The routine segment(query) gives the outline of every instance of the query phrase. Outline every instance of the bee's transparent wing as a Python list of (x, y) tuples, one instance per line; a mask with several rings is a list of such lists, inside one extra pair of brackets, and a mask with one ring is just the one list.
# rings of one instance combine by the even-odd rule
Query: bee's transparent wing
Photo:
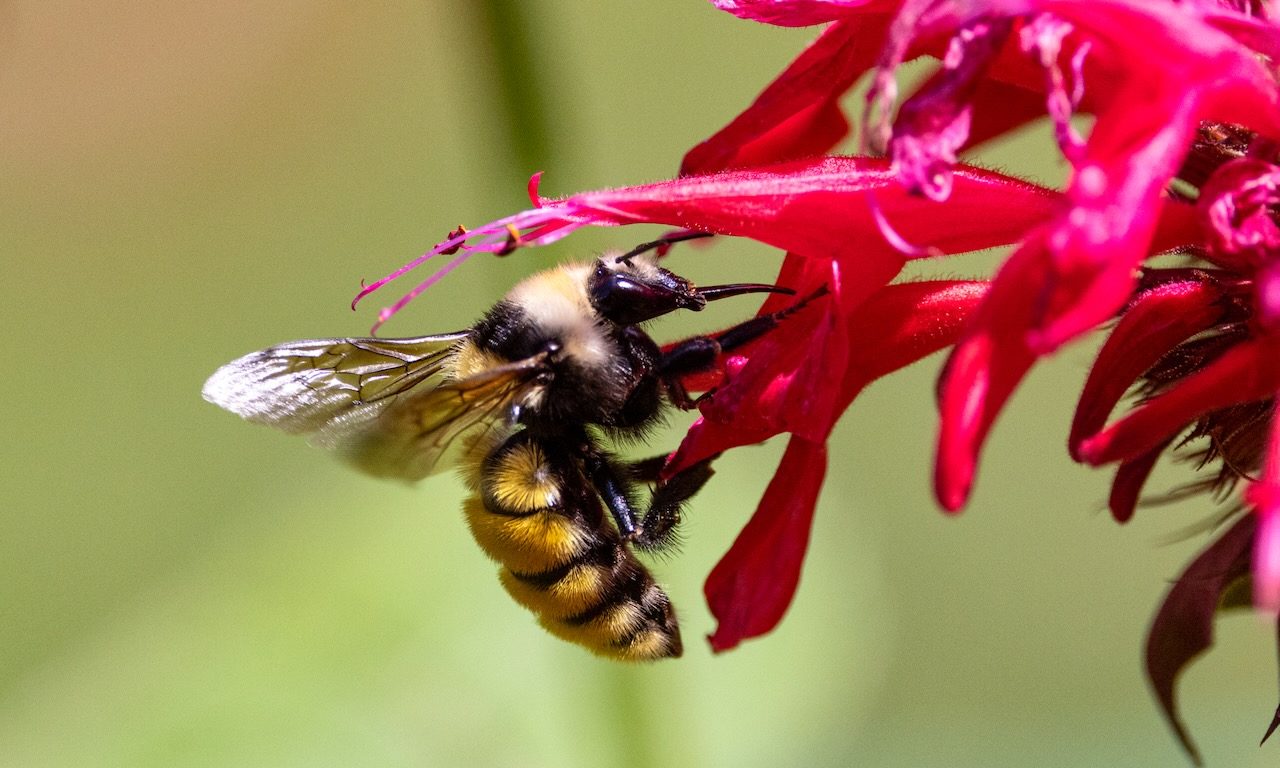
[(405, 391), (424, 383), (434, 386), (443, 380), (449, 355), (468, 335), (467, 331), (450, 334), (404, 339), (367, 339), (357, 338), (305, 340), (286, 343), (246, 355), (219, 368), (205, 383), (202, 393), (205, 399), (252, 422), (261, 423), (294, 434), (313, 434), (338, 420), (350, 420), (359, 413), (376, 413)]
[(312, 443), (332, 450), (371, 475), (417, 480), (447, 466), (482, 439), (499, 440), (513, 428), (513, 406), (520, 402), (545, 363), (542, 357), (501, 365), (465, 379), (453, 379), (450, 358), (469, 333), (465, 332), (407, 339), (358, 338), (306, 340), (283, 344), (244, 356), (218, 369), (204, 385), (203, 398), (251, 421), (309, 437)]
[(369, 474), (411, 480), (421, 479), (436, 469), (454, 464), (466, 457), (478, 459), (489, 449), (506, 439), (515, 429), (516, 408), (536, 385), (535, 379), (545, 368), (545, 358), (539, 356), (493, 368), (477, 375), (409, 393), (390, 406), (368, 425), (349, 432), (340, 424), (331, 436), (333, 445), (345, 459)]

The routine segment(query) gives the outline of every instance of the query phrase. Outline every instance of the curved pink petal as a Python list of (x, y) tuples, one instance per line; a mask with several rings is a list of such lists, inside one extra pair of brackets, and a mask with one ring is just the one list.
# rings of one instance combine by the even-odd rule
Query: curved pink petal
[[(1033, 345), (1036, 336), (1030, 330), (1039, 326), (1048, 307), (1054, 304), (1058, 284), (1053, 256), (1044, 239), (1051, 236), (1052, 227), (1031, 234), (1001, 268), (982, 307), (975, 314), (970, 330), (952, 352), (940, 384), (940, 425), (935, 470), (935, 492), (940, 504), (948, 511), (958, 511), (968, 499), (983, 443), (1005, 402), (1043, 351)], [(1168, 203), (1161, 208), (1164, 214), (1156, 230), (1157, 236), (1179, 238), (1195, 228), (1194, 211), (1190, 206)], [(1126, 285), (1133, 282), (1131, 269), (1122, 277)], [(1110, 315), (1102, 315), (1094, 324), (1102, 323)]]
[[(1036, 0), (1030, 4), (1069, 22), (1095, 46), (1091, 56), (1098, 55), (1135, 85), (1135, 95), (1144, 83), (1203, 93), (1205, 113), (1197, 118), (1245, 124), (1270, 135), (1280, 134), (1280, 96), (1276, 82), (1258, 55), (1276, 47), (1274, 32), (1249, 35), (1244, 33), (1246, 29), (1258, 30), (1259, 25), (1244, 16), (1199, 3), (1169, 3), (1144, 0)], [(1149, 102), (1144, 105), (1132, 104), (1126, 113), (1156, 106)], [(1250, 47), (1249, 43), (1256, 40), (1267, 46), (1263, 50)], [(1125, 106), (1120, 100), (1113, 100), (1111, 107)]]
[(733, 648), (743, 640), (767, 633), (781, 620), (795, 593), (808, 543), (814, 507), (824, 478), (827, 462), (825, 445), (794, 437), (790, 442), (778, 468), (756, 512), (708, 577), (704, 589), (708, 604), (718, 623), (715, 632), (708, 637), (714, 651), (719, 652)]
[(1126, 302), (1133, 288), (1133, 270), (1150, 252), (1164, 196), (1164, 188), (1180, 166), (1196, 126), (1187, 112), (1155, 110), (1140, 123), (1132, 117), (1114, 121), (1100, 116), (1067, 194), (1071, 205), (1065, 215), (1048, 227), (1047, 241), (1052, 258), (1045, 275), (1046, 305), (1029, 328), (1031, 346), (1045, 354), (1105, 321)]
[(1023, 247), (1009, 258), (1001, 268), (986, 298), (974, 315), (970, 332), (958, 343), (948, 359), (939, 387), (940, 426), (935, 464), (935, 492), (940, 504), (949, 512), (959, 511), (969, 496), (982, 445), (1004, 403), (1036, 358), (1028, 346), (1024, 332), (1039, 305), (1033, 289), (1043, 268), (1043, 248), (1025, 242)]
[(1273, 416), (1261, 478), (1250, 484), (1244, 495), (1258, 519), (1258, 531), (1253, 552), (1252, 567), (1254, 577), (1253, 599), (1256, 607), (1274, 614), (1280, 610), (1280, 419)]
[(893, 10), (897, 0), (711, 0), (716, 7), (740, 18), (778, 26), (791, 27), (810, 26), (830, 22), (852, 15), (873, 12), (888, 12)]
[(1148, 637), (1145, 656), (1148, 676), (1169, 722), (1183, 746), (1196, 763), (1200, 763), (1199, 755), (1178, 712), (1175, 686), (1182, 669), (1213, 644), (1213, 618), (1222, 605), (1224, 594), (1249, 573), (1250, 551), (1256, 527), (1256, 519), (1246, 515), (1201, 553), (1171, 587), (1153, 621)]
[(1205, 414), (1231, 405), (1262, 400), (1273, 396), (1280, 387), (1280, 352), (1273, 343), (1251, 340), (1234, 346), (1208, 365), (1158, 396), (1153, 398), (1101, 432), (1083, 442), (1080, 447), (1081, 459), (1095, 465), (1137, 457), (1183, 429)]
[[(1205, 21), (1205, 12), (1193, 4), (1078, 0), (1014, 0), (995, 7), (987, 3), (906, 3), (895, 23), (895, 37), (887, 47), (883, 66), (892, 66), (905, 46), (899, 27), (913, 23), (934, 33), (941, 27), (971, 35), (1000, 19), (1017, 16), (1041, 20), (1049, 12), (1059, 23), (1023, 29), (1046, 48), (1042, 53), (1052, 61), (1067, 23), (1079, 45), (1088, 44), (1090, 81), (1084, 89), (1102, 92), (1094, 105), (1098, 119), (1085, 146), (1063, 146), (1076, 167), (1063, 215), (1049, 227), (1044, 240), (1051, 255), (1042, 310), (1033, 315), (1027, 331), (1032, 350), (1044, 354), (1097, 326), (1124, 303), (1132, 287), (1132, 269), (1149, 253), (1164, 189), (1181, 163), (1200, 120), (1208, 118), (1246, 122), (1267, 132), (1280, 124), (1276, 84), (1255, 52)], [(908, 153), (909, 163), (897, 152), (903, 178), (926, 190), (920, 179), (940, 179), (947, 151)], [(1056, 120), (1069, 132), (1063, 85), (1050, 89)], [(895, 88), (881, 73), (876, 98), (881, 100)], [(909, 130), (899, 139), (911, 143), (916, 136)], [(945, 195), (945, 185), (933, 191)]]
[(1082, 391), (1072, 425), (1068, 444), (1071, 456), (1079, 462), (1079, 444), (1103, 427), (1112, 410), (1132, 384), (1174, 346), (1219, 322), (1225, 309), (1218, 303), (1223, 294), (1218, 287), (1204, 280), (1188, 279), (1163, 284), (1142, 293), (1130, 304), (1102, 347)]

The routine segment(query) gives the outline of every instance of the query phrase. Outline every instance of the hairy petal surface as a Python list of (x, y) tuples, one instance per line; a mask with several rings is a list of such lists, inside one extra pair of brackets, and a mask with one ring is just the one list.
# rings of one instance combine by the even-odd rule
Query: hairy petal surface
[[(885, 160), (847, 157), (826, 157), (578, 194), (554, 200), (532, 194), (541, 206), (454, 235), (400, 269), (361, 290), (357, 301), (440, 254), (458, 253), (442, 271), (448, 271), (475, 252), (508, 253), (515, 248), (544, 245), (556, 241), (585, 226), (614, 226), (648, 223), (750, 238), (808, 259), (839, 262), (847, 288), (841, 300), (853, 305), (892, 279), (905, 263), (905, 256), (883, 242), (881, 222), (872, 210), (872, 198), (881, 215), (891, 221), (913, 221), (913, 229), (942, 253), (958, 253), (1016, 241), (1023, 232), (1048, 218), (1058, 203), (1058, 196), (1049, 190), (990, 171), (968, 168), (956, 170), (952, 198), (939, 205), (912, 196), (895, 183)], [(440, 278), (438, 272), (379, 315), (379, 325)]]

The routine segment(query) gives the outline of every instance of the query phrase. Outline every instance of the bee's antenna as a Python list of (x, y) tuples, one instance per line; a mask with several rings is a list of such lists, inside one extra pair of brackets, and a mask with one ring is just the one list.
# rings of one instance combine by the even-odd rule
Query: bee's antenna
[(686, 241), (713, 237), (715, 233), (686, 230), (681, 232), (677, 232), (637, 246), (625, 253), (616, 257), (615, 263), (628, 263), (633, 258), (654, 249), (665, 249), (677, 243)]

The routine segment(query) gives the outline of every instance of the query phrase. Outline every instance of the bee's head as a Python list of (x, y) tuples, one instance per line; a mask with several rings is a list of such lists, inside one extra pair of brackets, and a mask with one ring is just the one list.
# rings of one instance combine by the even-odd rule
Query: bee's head
[(792, 293), (790, 289), (760, 284), (726, 284), (699, 289), (687, 280), (659, 266), (649, 257), (631, 253), (620, 256), (605, 256), (598, 260), (588, 280), (587, 291), (591, 305), (600, 316), (618, 325), (635, 325), (679, 309), (701, 311), (709, 301), (749, 293), (775, 292)]
[(658, 266), (651, 260), (642, 256), (605, 256), (598, 260), (588, 280), (587, 291), (592, 306), (601, 317), (620, 325), (638, 324), (679, 309), (699, 311), (705, 307), (707, 299), (686, 279)]

